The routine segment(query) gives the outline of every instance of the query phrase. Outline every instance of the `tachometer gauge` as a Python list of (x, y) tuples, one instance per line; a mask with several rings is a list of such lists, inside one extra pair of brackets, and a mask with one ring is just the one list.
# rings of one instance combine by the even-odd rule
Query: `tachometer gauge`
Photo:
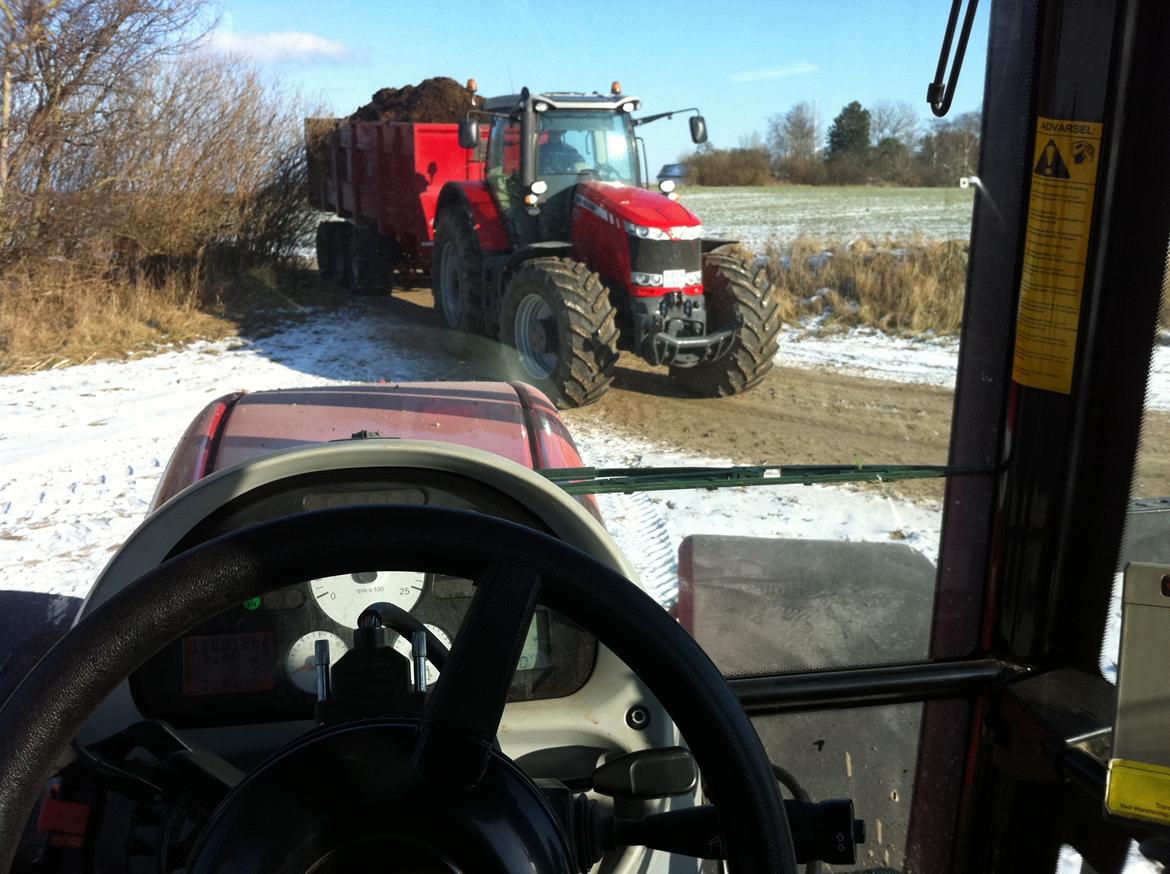
[(311, 581), (311, 589), (319, 606), (333, 620), (349, 628), (356, 627), (358, 616), (364, 609), (377, 602), (388, 602), (408, 611), (415, 605), (422, 591), (425, 576), (423, 572), (403, 571), (381, 571), (346, 574)]
[[(412, 653), (410, 640), (405, 637), (398, 635), (393, 643), (393, 649), (410, 659)], [(451, 639), (448, 634), (437, 626), (426, 623), (425, 627), (446, 646), (449, 650), (451, 646)], [(428, 661), (427, 668), (427, 686), (433, 685), (437, 680), (439, 673), (432, 663)]]
[(302, 690), (311, 693), (316, 692), (315, 645), (318, 640), (328, 640), (330, 665), (335, 664), (347, 651), (349, 647), (338, 635), (324, 631), (315, 631), (301, 637), (292, 644), (286, 659), (286, 666), (290, 679)]

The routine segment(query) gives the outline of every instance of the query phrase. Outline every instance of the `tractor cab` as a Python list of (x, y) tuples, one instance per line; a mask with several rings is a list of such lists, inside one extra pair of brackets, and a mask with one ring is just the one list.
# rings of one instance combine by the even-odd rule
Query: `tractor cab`
[(688, 112), (692, 142), (706, 142), (706, 123), (695, 107), (633, 118), (641, 103), (614, 82), (610, 93), (529, 92), (489, 99), (482, 109), (472, 109), (459, 127), (459, 146), (469, 150), (482, 145), (481, 118), (490, 122), (484, 180), (448, 182), (440, 193), (434, 226), (433, 294), (442, 323), (463, 335), (481, 334), (514, 350), (521, 378), (533, 381), (562, 407), (582, 406), (598, 400), (610, 386), (620, 351), (628, 350), (654, 366), (666, 366), (674, 382), (687, 393), (709, 397), (736, 394), (756, 386), (772, 367), (780, 323), (778, 302), (761, 265), (729, 239), (705, 239), (700, 217), (679, 203), (671, 181), (660, 183), (658, 192), (644, 189), (637, 126)]
[[(528, 241), (570, 238), (570, 217), (575, 187), (582, 182), (600, 181), (640, 187), (643, 183), (632, 114), (641, 106), (638, 98), (617, 93), (609, 95), (562, 92), (531, 94), (526, 90), (520, 94), (492, 98), (485, 102), (483, 114), (491, 124), (486, 161), (486, 179), (511, 228), (513, 239)], [(463, 143), (480, 142), (479, 120), (471, 115), (460, 127)]]

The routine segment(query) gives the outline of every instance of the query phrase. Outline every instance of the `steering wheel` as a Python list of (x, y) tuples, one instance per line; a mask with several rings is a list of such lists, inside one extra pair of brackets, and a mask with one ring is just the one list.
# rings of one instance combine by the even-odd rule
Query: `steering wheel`
[(596, 177), (604, 181), (620, 181), (622, 178), (620, 172), (610, 165), (606, 164), (599, 164), (594, 167), (586, 168), (578, 171), (578, 175), (588, 178)]
[[(0, 872), (8, 871), (28, 816), (59, 758), (93, 709), (130, 673), (173, 639), (236, 604), (296, 580), (329, 576), (357, 566), (433, 571), (475, 580), (476, 591), (445, 666), (420, 716), (356, 721), (311, 731), (272, 756), (236, 786), (211, 817), (188, 871), (350, 871), (373, 853), (408, 862), (414, 871), (531, 871), (537, 874), (565, 874), (577, 870), (563, 828), (539, 790), (495, 745), (510, 682), (538, 601), (591, 632), (645, 682), (672, 716), (703, 769), (707, 794), (718, 810), (726, 858), (732, 872), (796, 874), (790, 831), (772, 771), (756, 732), (718, 670), (694, 640), (658, 605), (625, 577), (562, 541), (527, 527), (478, 513), (438, 508), (377, 506), (330, 509), (276, 519), (223, 535), (166, 561), (105, 602), (61, 639), (30, 672), (0, 710)], [(322, 828), (321, 817), (336, 807), (346, 812)], [(365, 787), (346, 783), (364, 774)]]

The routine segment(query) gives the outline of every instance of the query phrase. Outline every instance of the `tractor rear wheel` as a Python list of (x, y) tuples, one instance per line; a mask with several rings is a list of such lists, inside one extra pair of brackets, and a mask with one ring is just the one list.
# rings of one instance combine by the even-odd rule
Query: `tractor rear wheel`
[(703, 262), (704, 295), (709, 330), (714, 331), (737, 326), (730, 351), (718, 360), (686, 368), (670, 367), (670, 378), (678, 386), (689, 393), (705, 397), (722, 397), (746, 391), (760, 382), (771, 368), (778, 346), (777, 338), (781, 324), (779, 302), (763, 266), (755, 266), (750, 257), (737, 253), (735, 246), (722, 246), (705, 255)]
[(436, 314), (447, 328), (466, 334), (482, 331), (484, 326), (480, 291), (482, 283), (482, 258), (476, 237), (467, 217), (452, 208), (441, 213), (436, 222), (434, 256), (432, 267), (432, 290)]
[(618, 357), (615, 312), (602, 279), (584, 264), (568, 258), (538, 258), (523, 263), (508, 280), (502, 300), (501, 339), (515, 349), (523, 375), (551, 396), (560, 407), (579, 407), (595, 402), (610, 386)]

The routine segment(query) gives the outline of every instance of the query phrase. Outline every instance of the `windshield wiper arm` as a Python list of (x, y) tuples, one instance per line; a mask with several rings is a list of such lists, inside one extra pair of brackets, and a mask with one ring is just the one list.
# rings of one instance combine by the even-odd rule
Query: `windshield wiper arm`
[(786, 485), (806, 485), (849, 482), (888, 482), (913, 479), (927, 479), (996, 473), (994, 468), (964, 468), (939, 465), (844, 465), (821, 465), (800, 464), (777, 466), (603, 468), (590, 467), (543, 469), (539, 472), (570, 494), (625, 493), (703, 488), (708, 489), (751, 486)]

